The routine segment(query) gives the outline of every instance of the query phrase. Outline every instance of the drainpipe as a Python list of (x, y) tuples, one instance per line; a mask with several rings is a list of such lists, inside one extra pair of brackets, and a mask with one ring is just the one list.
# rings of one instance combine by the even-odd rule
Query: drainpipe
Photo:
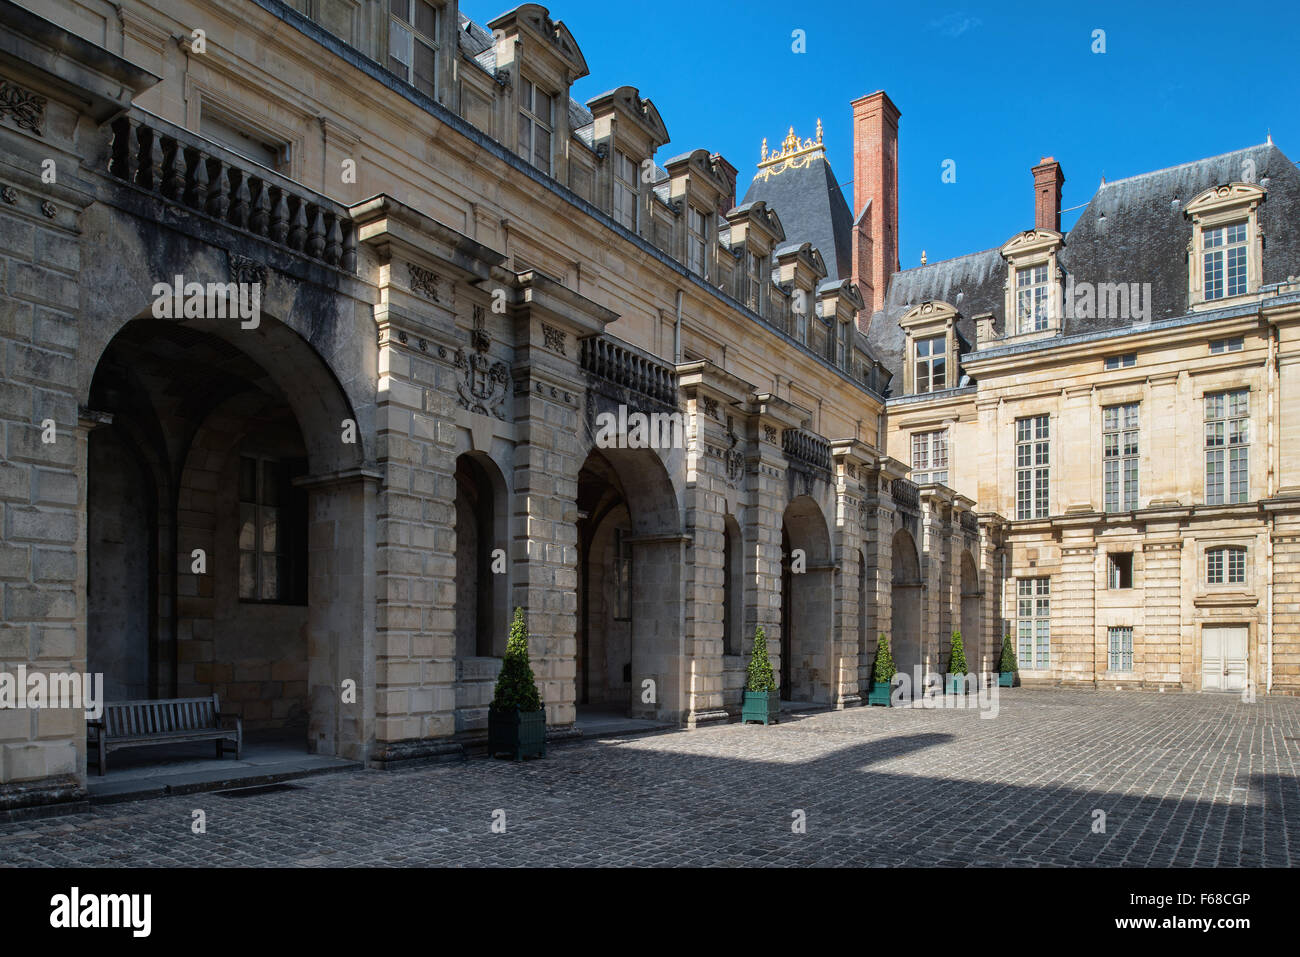
[(682, 361), (682, 347), (681, 342), (682, 328), (683, 290), (678, 289), (676, 293), (676, 314), (674, 332), (674, 363), (679, 365)]
[[(1274, 465), (1275, 447), (1275, 421), (1274, 408), (1276, 401), (1276, 378), (1278, 335), (1277, 327), (1269, 329), (1269, 352), (1267, 378), (1268, 385), (1268, 477), (1266, 492), (1270, 497), (1274, 493), (1276, 484), (1276, 473)], [(1274, 555), (1273, 536), (1276, 515), (1271, 515), (1267, 526), (1266, 555), (1267, 578), (1266, 583), (1267, 654), (1266, 673), (1266, 693), (1271, 693), (1273, 681), (1274, 594)]]

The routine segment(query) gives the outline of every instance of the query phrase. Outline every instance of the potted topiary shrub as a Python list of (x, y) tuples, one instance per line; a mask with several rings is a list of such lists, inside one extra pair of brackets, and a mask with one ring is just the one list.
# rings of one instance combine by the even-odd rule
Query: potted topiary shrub
[(747, 680), (743, 696), (742, 723), (761, 721), (764, 725), (779, 720), (780, 702), (773, 671), (769, 657), (764, 629), (760, 626), (756, 631), (753, 648), (747, 674)]
[(879, 636), (873, 671), (873, 681), (868, 697), (868, 705), (891, 706), (891, 690), (892, 682), (897, 670), (893, 661), (888, 638), (882, 632)]
[(955, 695), (964, 694), (966, 690), (965, 676), (969, 673), (960, 631), (954, 631), (952, 635), (950, 661), (946, 680), (948, 685), (944, 693)]
[(528, 657), (528, 633), (523, 608), (516, 608), (501, 671), (495, 687), (494, 698), (489, 709), (489, 729), (488, 752), (490, 757), (504, 752), (511, 753), (516, 761), (529, 756), (544, 756), (546, 732), (545, 714)]
[(1018, 670), (1018, 664), (1011, 636), (1006, 634), (1002, 644), (999, 680), (999, 687), (1013, 687), (1015, 675)]

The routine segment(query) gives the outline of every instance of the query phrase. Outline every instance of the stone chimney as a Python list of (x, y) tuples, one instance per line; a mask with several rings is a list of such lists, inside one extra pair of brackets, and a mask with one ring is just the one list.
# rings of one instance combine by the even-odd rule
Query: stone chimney
[(1035, 227), (1060, 232), (1061, 222), (1061, 203), (1062, 187), (1065, 180), (1060, 164), (1049, 156), (1041, 159), (1039, 164), (1032, 168), (1034, 184)]
[(898, 172), (897, 159), (899, 111), (883, 90), (853, 101), (854, 170), (853, 193), (855, 225), (854, 236), (853, 279), (861, 292), (867, 315), (883, 307), (890, 276), (899, 269), (898, 252)]

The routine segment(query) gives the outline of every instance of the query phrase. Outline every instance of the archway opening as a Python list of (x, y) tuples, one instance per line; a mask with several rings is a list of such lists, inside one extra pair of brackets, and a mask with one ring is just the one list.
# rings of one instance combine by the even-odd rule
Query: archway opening
[(495, 463), (483, 453), (469, 452), (457, 457), (455, 513), (456, 557), (455, 641), (456, 645), (455, 727), (457, 732), (478, 732), (487, 729), (487, 716), (506, 646), (510, 619), (507, 507), (505, 481)]
[(682, 713), (685, 669), (682, 576), (685, 544), (677, 500), (666, 469), (654, 451), (646, 449), (594, 449), (588, 456), (578, 477), (578, 630), (576, 645), (576, 700), (580, 711), (673, 721)]
[[(87, 534), (87, 662), (105, 671), (107, 701), (218, 696), (220, 711), (241, 717), (247, 743), (363, 758), (368, 736), (363, 719), (338, 702), (341, 676), (352, 677), (365, 700), (364, 669), (368, 586), (358, 584), (368, 559), (362, 497), (339, 473), (362, 459), (354, 433), (350, 444), (340, 428), (351, 410), (323, 363), (303, 340), (267, 316), (259, 330), (217, 329), (214, 323), (141, 319), (126, 323), (105, 347), (89, 387)], [(211, 743), (199, 743), (118, 751), (108, 768), (125, 772), (153, 762), (212, 756)]]
[(832, 564), (829, 531), (818, 504), (810, 496), (798, 496), (788, 505), (783, 516), (781, 583), (781, 693), (784, 700), (821, 703), (832, 703), (834, 694), (834, 670), (832, 631)]
[(991, 663), (985, 659), (981, 627), (980, 603), (983, 593), (975, 560), (968, 550), (963, 550), (961, 557), (961, 588), (960, 627), (968, 665), (972, 671), (982, 676), (990, 671)]
[(892, 539), (891, 630), (890, 638), (891, 650), (897, 669), (908, 676), (913, 694), (919, 694), (922, 689), (916, 686), (922, 659), (921, 610), (922, 586), (918, 554), (914, 541), (908, 531), (899, 529)]
[(740, 655), (743, 642), (743, 569), (742, 536), (739, 524), (733, 516), (729, 514), (724, 517), (723, 573), (723, 606), (722, 610), (723, 654), (730, 656)]

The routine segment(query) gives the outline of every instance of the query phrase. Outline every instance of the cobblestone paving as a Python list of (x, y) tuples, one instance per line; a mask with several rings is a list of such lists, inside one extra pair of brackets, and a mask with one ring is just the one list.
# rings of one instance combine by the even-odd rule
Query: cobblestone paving
[[(485, 759), (392, 772), (346, 772), (297, 782), (303, 789), (235, 799), (203, 794), (100, 807), (88, 814), (0, 824), (0, 866), (690, 865), (1102, 865), (1300, 865), (1300, 698), (1270, 698), (1248, 704), (1229, 696), (1015, 689), (1002, 693), (1000, 716), (989, 721), (974, 711), (863, 708), (791, 719), (778, 726), (736, 725), (553, 747), (546, 759), (519, 764)], [(207, 834), (191, 834), (192, 810), (206, 811)], [(506, 833), (490, 830), (496, 808), (505, 811)], [(806, 814), (806, 834), (792, 831), (796, 809)], [(1093, 833), (1096, 810), (1105, 811), (1105, 833)]]

